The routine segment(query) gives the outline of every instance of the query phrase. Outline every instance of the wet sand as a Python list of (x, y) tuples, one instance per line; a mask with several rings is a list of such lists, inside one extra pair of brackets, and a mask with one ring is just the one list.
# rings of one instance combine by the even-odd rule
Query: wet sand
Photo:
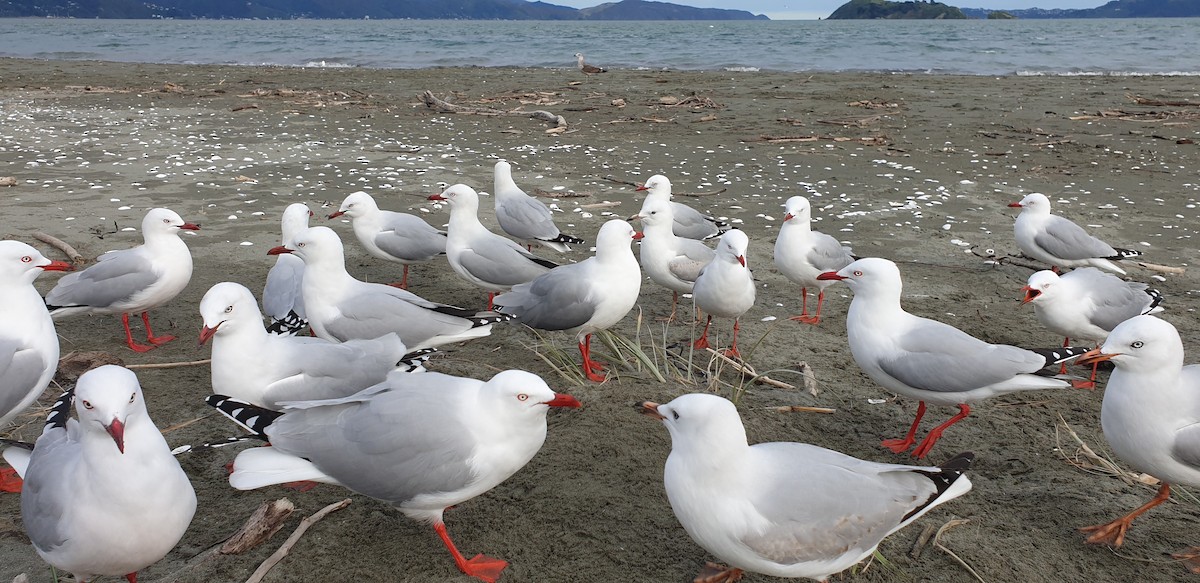
[[(429, 368), (482, 379), (511, 366), (533, 371), (585, 403), (580, 410), (551, 412), (547, 444), (526, 468), (490, 492), (447, 513), (448, 529), (466, 555), (483, 552), (512, 562), (501, 581), (686, 581), (711, 557), (688, 538), (670, 511), (662, 486), (662, 466), (671, 444), (663, 426), (635, 413), (633, 404), (702, 390), (737, 397), (751, 441), (800, 440), (875, 461), (908, 462), (878, 445), (908, 428), (917, 403), (887, 394), (857, 369), (846, 345), (844, 321), (850, 291), (832, 286), (820, 326), (798, 325), (799, 290), (774, 270), (770, 256), (786, 198), (801, 193), (813, 201), (814, 228), (836, 235), (862, 256), (882, 256), (901, 263), (907, 310), (953, 324), (988, 341), (1043, 348), (1061, 344), (1018, 299), (1030, 270), (1019, 261), (996, 265), (979, 255), (1016, 256), (1009, 203), (1034, 190), (1049, 194), (1059, 212), (1115, 245), (1143, 250), (1151, 263), (1189, 268), (1196, 251), (1200, 107), (1136, 104), (1131, 97), (1200, 101), (1189, 77), (1006, 77), (621, 71), (586, 78), (573, 69), (332, 70), (0, 60), (0, 173), (18, 179), (4, 194), (2, 236), (29, 241), (34, 229), (60, 237), (88, 257), (141, 242), (136, 229), (147, 208), (166, 205), (203, 229), (186, 237), (196, 270), (186, 292), (152, 316), (157, 331), (180, 339), (143, 355), (128, 351), (114, 317), (78, 317), (58, 322), (63, 351), (103, 349), (133, 364), (206, 359), (209, 350), (197, 345), (199, 299), (212, 284), (229, 279), (261, 291), (285, 205), (302, 201), (346, 239), (350, 272), (374, 282), (398, 280), (400, 268), (373, 260), (354, 240), (348, 223), (324, 219), (348, 193), (365, 189), (386, 209), (412, 211), (440, 227), (449, 214), (424, 198), (460, 181), (489, 192), (495, 159), (509, 159), (517, 184), (555, 194), (562, 230), (591, 239), (605, 219), (635, 214), (641, 203), (632, 186), (659, 172), (672, 178), (679, 200), (731, 221), (751, 237), (749, 261), (760, 287), (757, 305), (743, 318), (741, 344), (750, 364), (784, 383), (803, 384), (796, 365), (808, 363), (821, 393), (750, 384), (698, 354), (691, 370), (660, 361), (664, 382), (630, 364), (603, 384), (576, 385), (536, 355), (547, 341), (577, 362), (573, 339), (556, 332), (539, 337), (517, 325), (498, 326), (491, 337), (447, 349)], [(932, 450), (930, 464), (969, 449), (979, 455), (970, 475), (976, 489), (884, 541), (879, 560), (846, 581), (973, 581), (951, 554), (927, 545), (917, 559), (910, 554), (921, 530), (965, 518), (939, 540), (986, 581), (1182, 581), (1193, 577), (1166, 555), (1196, 543), (1200, 506), (1183, 496), (1137, 520), (1120, 552), (1086, 546), (1077, 527), (1107, 521), (1149, 500), (1154, 490), (1069, 465), (1078, 448), (1059, 425), (1061, 417), (1097, 452), (1108, 452), (1098, 423), (1102, 391), (1064, 390), (1018, 394), (981, 403)], [(226, 449), (180, 457), (197, 490), (201, 509), (177, 549), (140, 575), (143, 581), (244, 581), (304, 516), (349, 495), (342, 489), (233, 491), (223, 469), (237, 451)], [(351, 494), (354, 503), (314, 526), (265, 581), (472, 581), (458, 573), (434, 533), (381, 503)], [(202, 403), (210, 389), (207, 366), (139, 370), (153, 419), (162, 429), (201, 419), (165, 435), (172, 446), (210, 441), (236, 432)], [(231, 535), (260, 502), (286, 496), (300, 508), (274, 540), (244, 555), (216, 557), (184, 570), (190, 559)], [(646, 281), (638, 308), (615, 330), (659, 354), (664, 343), (677, 349), (694, 333), (688, 324), (663, 325), (671, 293)], [(32, 581), (51, 581), (51, 573), (21, 534), (18, 496), (0, 494), (0, 581), (26, 572)], [(1200, 355), (1195, 272), (1167, 276), (1135, 268), (1130, 275), (1165, 292), (1168, 319), (1180, 329), (1186, 348)], [(447, 303), (483, 307), (485, 297), (437, 261), (413, 269), (411, 291)], [(565, 117), (565, 132), (528, 117), (440, 114), (417, 98), (426, 89), (463, 106), (547, 111)], [(42, 428), (40, 414), (29, 413), (10, 434), (32, 440)], [(783, 413), (774, 408), (794, 404), (835, 408), (835, 414)], [(921, 432), (955, 412), (934, 407)], [(589, 254), (585, 246), (559, 258), (578, 261)], [(489, 197), (483, 197), (484, 222), (494, 226)], [(731, 322), (717, 320), (718, 338), (726, 339)], [(56, 276), (47, 273), (37, 285), (48, 290)]]

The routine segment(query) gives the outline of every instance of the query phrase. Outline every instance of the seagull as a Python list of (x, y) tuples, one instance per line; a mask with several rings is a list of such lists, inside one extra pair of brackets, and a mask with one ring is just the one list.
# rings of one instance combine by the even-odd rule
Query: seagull
[(568, 244), (584, 244), (583, 239), (562, 233), (554, 223), (550, 209), (542, 202), (530, 196), (514, 183), (511, 173), (511, 165), (504, 161), (498, 161), (494, 168), (494, 197), (496, 218), (502, 230), (511, 236), (524, 242), (528, 246), (539, 244), (561, 252), (570, 251)]
[(692, 293), (694, 283), (702, 267), (713, 260), (715, 251), (697, 240), (680, 237), (674, 234), (671, 227), (673, 216), (671, 203), (660, 198), (647, 198), (638, 214), (629, 220), (640, 220), (643, 227), (643, 236), (640, 247), (640, 259), (642, 267), (651, 280), (673, 291), (672, 311), (667, 320), (674, 322), (679, 293)]
[[(130, 249), (110, 251), (97, 258), (97, 263), (81, 271), (65, 275), (46, 296), (45, 301), (52, 317), (56, 319), (77, 314), (121, 314), (128, 347), (137, 352), (144, 352), (172, 340), (174, 336), (154, 337), (147, 312), (169, 302), (187, 286), (192, 273), (192, 259), (188, 247), (178, 236), (180, 230), (198, 230), (200, 226), (184, 221), (176, 212), (163, 208), (154, 208), (147, 213), (142, 222), (143, 244)], [(129, 314), (140, 312), (149, 345), (138, 344), (133, 339), (129, 324)]]
[[(1172, 483), (1200, 487), (1200, 365), (1184, 365), (1184, 350), (1178, 331), (1169, 323), (1151, 315), (1139, 315), (1124, 321), (1112, 330), (1102, 346), (1087, 353), (1078, 362), (1085, 365), (1110, 360), (1115, 367), (1106, 385), (1101, 412), (1101, 423), (1104, 435), (1117, 456), (1138, 471), (1152, 475), (1162, 482), (1156, 496), (1144, 505), (1126, 515), (1107, 524), (1085, 527), (1080, 530), (1091, 533), (1086, 542), (1120, 547), (1126, 532), (1137, 516), (1168, 500)], [(1200, 574), (1200, 546), (1173, 556), (1186, 562), (1192, 571)]]
[[(263, 310), (271, 320), (267, 330), (273, 334), (294, 335), (307, 326), (302, 297), (302, 287), (304, 264), (299, 257), (289, 254), (279, 254), (275, 264), (268, 272), (262, 296)], [(282, 242), (285, 246), (291, 242), (297, 234), (308, 228), (312, 211), (304, 203), (294, 203), (286, 207), (281, 220)]]
[(646, 199), (667, 200), (672, 208), (673, 226), (673, 232), (678, 236), (691, 239), (707, 239), (717, 237), (728, 228), (728, 224), (713, 217), (704, 214), (686, 205), (672, 201), (671, 183), (665, 176), (655, 175), (650, 178), (640, 187), (635, 191), (647, 191)]
[(448, 229), (447, 257), (452, 268), (464, 279), (488, 291), (488, 310), (492, 308), (493, 300), (497, 292), (509, 291), (514, 285), (529, 282), (559, 265), (532, 254), (511, 240), (491, 232), (478, 220), (478, 194), (474, 189), (464, 184), (455, 184), (439, 194), (431, 195), (428, 200), (446, 201), (450, 205), (451, 214)]
[(318, 226), (310, 228), (296, 237), (292, 245), (272, 248), (268, 254), (294, 253), (304, 260), (306, 267), (303, 288), (303, 294), (310, 327), (321, 338), (343, 342), (356, 338), (371, 339), (395, 332), (411, 351), (490, 335), (492, 323), (511, 318), (494, 313), (480, 313), (429, 301), (410, 292), (388, 285), (364, 282), (354, 278), (346, 271), (342, 241), (329, 227)]
[(1047, 350), (1030, 350), (1013, 346), (986, 343), (952, 326), (908, 313), (900, 305), (902, 286), (900, 273), (895, 263), (881, 258), (863, 258), (836, 272), (824, 272), (817, 279), (844, 281), (855, 293), (847, 314), (848, 342), (855, 361), (870, 378), (888, 390), (920, 401), (913, 424), (904, 438), (885, 440), (881, 445), (898, 454), (913, 446), (915, 433), (925, 412), (926, 402), (938, 405), (958, 405), (959, 413), (929, 432), (913, 451), (915, 457), (924, 458), (946, 429), (970, 415), (969, 404), (997, 395), (1023, 390), (1068, 388), (1071, 382), (1050, 375), (1041, 369), (1084, 353), (1084, 349), (1069, 347)]
[(608, 72), (606, 69), (585, 63), (583, 54), (578, 52), (574, 55), (577, 60), (577, 64), (580, 71), (587, 75), (589, 75)]
[[(1023, 289), (1025, 296), (1022, 303), (1032, 304), (1037, 318), (1046, 328), (1065, 337), (1064, 346), (1069, 346), (1072, 338), (1098, 343), (1103, 342), (1110, 331), (1122, 322), (1135, 316), (1161, 312), (1162, 294), (1142, 283), (1128, 282), (1093, 267), (1082, 267), (1061, 276), (1050, 270), (1039, 271), (1031, 275)], [(1088, 382), (1074, 384), (1078, 388), (1093, 388), (1097, 369), (1093, 367), (1092, 376)]]
[(1142, 255), (1140, 251), (1115, 248), (1089, 234), (1081, 227), (1068, 219), (1051, 214), (1050, 201), (1043, 193), (1031, 193), (1018, 202), (1011, 203), (1007, 206), (1022, 209), (1015, 222), (1014, 231), (1017, 245), (1024, 254), (1058, 268), (1068, 268), (1091, 266), (1120, 275), (1127, 273), (1113, 262)]
[(271, 447), (250, 448), (237, 455), (229, 481), (235, 489), (246, 490), (303, 479), (341, 485), (357, 493), (390, 503), (411, 519), (431, 523), (462, 573), (493, 583), (508, 563), (482, 554), (465, 560), (452, 541), (443, 522), (443, 511), (487, 492), (526, 465), (540, 449), (547, 435), (546, 416), (549, 407), (579, 407), (581, 403), (569, 395), (555, 393), (535, 374), (517, 370), (499, 372), (487, 382), (432, 372), (413, 374), (391, 374), (385, 382), (346, 398), (286, 403), (283, 413), (268, 411), (218, 395), (209, 397), (208, 402), (269, 442)]
[(72, 265), (65, 262), (49, 260), (33, 247), (21, 241), (0, 241), (0, 319), (5, 323), (0, 329), (0, 428), (4, 428), (9, 421), (28, 407), (46, 388), (57, 369), (60, 349), (54, 325), (41, 296), (33, 285), (34, 280), (44, 271), (71, 271)]
[(428, 261), (446, 253), (447, 234), (438, 230), (422, 219), (412, 214), (380, 210), (372, 196), (360, 190), (347, 196), (337, 211), (329, 215), (329, 220), (345, 215), (349, 217), (356, 237), (372, 257), (403, 264), (403, 276), (398, 288), (407, 289), (409, 264)]
[(136, 572), (160, 560), (178, 543), (190, 523), (197, 506), (193, 487), (147, 412), (136, 374), (121, 366), (105, 365), (82, 374), (75, 385), (73, 399), (78, 405), (78, 421), (70, 419), (72, 392), (64, 393), (52, 409), (43, 432), (30, 449), (9, 446), (3, 456), (25, 478), (21, 498), (21, 519), (35, 551), (55, 569), (72, 573), (78, 582), (101, 576), (125, 576), (130, 583), (136, 583)]
[(937, 468), (869, 462), (811, 444), (778, 442), (749, 445), (739, 414), (732, 402), (713, 394), (684, 394), (665, 404), (639, 403), (641, 411), (662, 421), (671, 435), (672, 447), (665, 465), (664, 486), (672, 509), (685, 530), (697, 544), (734, 568), (728, 569), (709, 563), (719, 573), (705, 572), (696, 581), (738, 581), (742, 570), (787, 578), (807, 577), (821, 582), (871, 556), (881, 541), (943, 503), (965, 494), (973, 487), (965, 474), (975, 456), (970, 452), (961, 453)]
[(269, 409), (278, 409), (281, 401), (308, 400), (343, 397), (384, 381), (388, 375), (406, 355), (406, 347), (395, 332), (373, 339), (352, 339), (340, 344), (319, 338), (270, 335), (262, 324), (262, 318), (251, 292), (242, 285), (230, 281), (213, 285), (200, 301), (200, 312), (204, 323), (199, 336), (200, 344), (212, 340), (211, 382), (213, 391)]
[[(811, 229), (811, 205), (804, 196), (793, 196), (785, 202), (786, 213), (774, 249), (774, 262), (779, 271), (789, 280), (802, 286), (802, 313), (789, 319), (810, 324), (819, 324), (825, 289), (835, 280), (818, 280), (817, 276), (825, 272), (839, 270), (855, 260), (849, 248), (843, 246), (834, 237)], [(810, 316), (807, 311), (808, 287), (818, 288), (816, 313)]]
[(701, 349), (709, 347), (708, 332), (713, 316), (734, 318), (733, 334), (731, 347), (724, 352), (728, 356), (741, 357), (736, 345), (740, 317), (754, 305), (756, 289), (746, 258), (749, 240), (744, 232), (734, 229), (723, 234), (719, 240), (714, 259), (702, 268), (694, 284), (694, 299), (698, 308), (707, 314), (706, 324), (700, 338), (693, 343), (694, 348)]
[(623, 319), (636, 303), (640, 290), (641, 275), (639, 265), (630, 248), (630, 241), (642, 238), (625, 220), (613, 219), (603, 224), (596, 238), (596, 255), (578, 263), (559, 266), (527, 283), (515, 285), (512, 290), (497, 297), (495, 301), (501, 313), (514, 314), (518, 320), (534, 328), (546, 330), (567, 330), (576, 333), (585, 377), (592, 381), (601, 382), (606, 378), (598, 372), (604, 369), (604, 365), (590, 358), (590, 342), (592, 333), (606, 329)]

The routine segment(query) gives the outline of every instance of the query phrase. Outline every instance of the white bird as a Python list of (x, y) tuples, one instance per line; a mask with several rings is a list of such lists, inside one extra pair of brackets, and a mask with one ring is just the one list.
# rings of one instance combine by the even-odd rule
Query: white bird
[[(805, 197), (793, 196), (785, 202), (786, 213), (774, 247), (774, 262), (779, 271), (789, 280), (802, 286), (802, 311), (800, 315), (792, 316), (791, 320), (812, 324), (819, 324), (825, 288), (832, 284), (834, 280), (818, 280), (817, 276), (825, 272), (839, 270), (854, 261), (851, 251), (832, 236), (811, 229), (811, 205)], [(816, 288), (818, 292), (815, 314), (810, 316), (807, 310), (808, 287)]]
[(71, 392), (65, 393), (53, 408), (43, 432), (31, 449), (9, 447), (3, 456), (25, 478), (21, 498), (21, 520), (36, 552), (54, 568), (74, 574), (75, 581), (85, 581), (97, 576), (124, 576), (132, 583), (136, 583), (136, 572), (162, 559), (178, 543), (190, 523), (197, 505), (193, 487), (148, 414), (136, 374), (120, 366), (105, 365), (81, 374), (73, 391), (79, 420), (70, 419)]
[[(294, 335), (308, 325), (304, 309), (302, 291), (304, 264), (300, 258), (291, 254), (280, 254), (267, 275), (262, 297), (263, 310), (270, 319), (269, 331), (275, 334)], [(304, 203), (294, 203), (285, 208), (281, 220), (281, 244), (285, 246), (291, 243), (296, 235), (309, 227), (309, 219), (313, 213)]]
[(1014, 232), (1017, 245), (1024, 254), (1058, 268), (1069, 268), (1091, 266), (1122, 275), (1127, 272), (1113, 262), (1142, 255), (1140, 251), (1116, 248), (1090, 235), (1081, 227), (1068, 219), (1052, 214), (1049, 198), (1040, 193), (1031, 193), (1018, 202), (1011, 203), (1007, 206), (1022, 209), (1015, 221)]
[(950, 325), (907, 313), (900, 305), (902, 286), (900, 273), (895, 263), (881, 258), (863, 258), (836, 272), (823, 273), (819, 279), (844, 281), (855, 293), (847, 314), (847, 336), (854, 360), (869, 377), (889, 391), (920, 401), (913, 424), (904, 438), (885, 440), (882, 445), (896, 453), (904, 452), (914, 444), (915, 433), (925, 412), (926, 402), (938, 405), (958, 405), (959, 413), (929, 432), (913, 451), (914, 457), (923, 458), (949, 426), (967, 417), (971, 411), (968, 404), (1001, 394), (1024, 390), (1067, 388), (1072, 384), (1041, 370), (1048, 366), (1079, 355), (1084, 349), (1033, 350), (984, 342)]
[(495, 298), (498, 311), (515, 315), (518, 320), (534, 328), (546, 330), (567, 330), (576, 334), (585, 376), (595, 382), (602, 382), (606, 377), (598, 373), (606, 366), (590, 358), (590, 339), (593, 332), (606, 329), (623, 319), (636, 303), (640, 290), (641, 275), (639, 265), (630, 248), (630, 241), (641, 237), (626, 221), (615, 219), (605, 223), (596, 236), (596, 255), (578, 263), (559, 266), (528, 283), (515, 285), (512, 290)]
[(664, 486), (673, 511), (694, 542), (734, 568), (711, 576), (703, 581), (737, 581), (742, 570), (787, 578), (803, 577), (823, 581), (870, 556), (884, 538), (915, 521), (930, 510), (971, 490), (971, 483), (964, 473), (973, 461), (974, 453), (961, 453), (937, 468), (869, 462), (811, 444), (778, 442), (749, 445), (738, 411), (731, 401), (712, 394), (685, 394), (663, 405), (647, 402), (639, 404), (644, 413), (660, 419), (671, 434), (672, 448), (665, 465)]
[(466, 184), (455, 184), (439, 194), (431, 195), (430, 200), (445, 201), (449, 204), (451, 213), (448, 228), (447, 257), (452, 268), (464, 279), (488, 291), (488, 309), (492, 309), (492, 303), (496, 293), (510, 290), (515, 285), (528, 282), (554, 268), (557, 264), (532, 254), (512, 240), (489, 231), (480, 221), (478, 215), (479, 200), (477, 192)]
[[(1154, 316), (1140, 315), (1123, 322), (1113, 329), (1101, 347), (1087, 353), (1079, 361), (1080, 365), (1110, 360), (1115, 367), (1108, 381), (1103, 398), (1101, 421), (1103, 432), (1114, 453), (1136, 471), (1148, 474), (1162, 481), (1156, 496), (1143, 506), (1107, 524), (1086, 527), (1080, 530), (1092, 533), (1086, 542), (1120, 547), (1125, 534), (1136, 516), (1168, 500), (1172, 485), (1200, 486), (1200, 365), (1184, 365), (1184, 350), (1178, 331), (1169, 323)], [(1185, 561), (1193, 572), (1200, 572), (1200, 546), (1173, 556)]]
[(584, 54), (576, 52), (575, 57), (577, 60), (577, 65), (581, 72), (587, 75), (602, 73), (608, 72), (606, 69), (585, 63)]
[(667, 320), (674, 321), (679, 293), (692, 293), (694, 283), (702, 267), (713, 260), (716, 252), (699, 241), (677, 236), (672, 230), (672, 208), (668, 201), (658, 198), (653, 199), (647, 198), (638, 214), (629, 220), (640, 220), (643, 228), (639, 254), (642, 267), (652, 281), (673, 291), (672, 311)]
[(551, 211), (544, 203), (526, 193), (516, 185), (511, 174), (511, 165), (503, 160), (494, 165), (494, 191), (495, 215), (501, 229), (509, 235), (529, 245), (539, 244), (561, 252), (570, 251), (568, 244), (581, 244), (585, 241), (577, 237), (565, 234), (554, 224)]
[(756, 296), (756, 288), (746, 258), (749, 240), (744, 232), (734, 229), (723, 234), (719, 240), (714, 259), (702, 268), (695, 282), (693, 291), (695, 303), (700, 310), (708, 315), (703, 332), (693, 345), (697, 350), (709, 347), (708, 332), (713, 316), (734, 318), (731, 348), (724, 351), (726, 355), (740, 357), (737, 344), (740, 317), (753, 306)]
[(728, 228), (728, 224), (713, 217), (702, 213), (686, 205), (672, 201), (671, 183), (665, 176), (655, 175), (650, 178), (640, 187), (635, 191), (647, 191), (646, 200), (654, 199), (667, 201), (672, 208), (673, 226), (674, 235), (691, 239), (708, 239), (718, 236)]
[(200, 301), (200, 314), (204, 320), (199, 339), (202, 345), (212, 338), (211, 384), (214, 393), (226, 395), (269, 409), (278, 409), (281, 401), (309, 400), (343, 397), (383, 381), (406, 355), (406, 349), (398, 334), (390, 333), (374, 339), (354, 339), (339, 343), (320, 338), (271, 335), (263, 326), (261, 314), (250, 291), (242, 285), (230, 281), (213, 285)]
[[(97, 263), (81, 271), (65, 275), (45, 297), (45, 303), (55, 319), (77, 314), (121, 314), (127, 345), (136, 352), (144, 352), (172, 340), (174, 336), (154, 337), (147, 312), (169, 302), (187, 286), (192, 273), (192, 259), (189, 249), (179, 236), (179, 230), (198, 230), (200, 226), (185, 222), (176, 212), (163, 208), (154, 208), (145, 215), (141, 228), (145, 243), (132, 249), (110, 251), (97, 258)], [(129, 313), (140, 313), (144, 324), (148, 346), (134, 342), (129, 324)]]
[[(1038, 271), (1031, 275), (1023, 289), (1025, 296), (1022, 303), (1033, 304), (1036, 317), (1046, 328), (1065, 337), (1064, 346), (1070, 346), (1071, 337), (1100, 344), (1119, 323), (1135, 316), (1161, 312), (1162, 295), (1145, 284), (1125, 281), (1116, 276), (1091, 267), (1075, 269), (1061, 276), (1050, 270)], [(1093, 388), (1096, 372), (1095, 366), (1089, 381), (1075, 384), (1076, 388)]]
[(447, 235), (415, 215), (378, 209), (375, 199), (368, 194), (360, 191), (346, 196), (338, 211), (329, 215), (330, 220), (345, 215), (350, 218), (355, 236), (370, 255), (378, 259), (403, 264), (403, 275), (399, 287), (407, 290), (409, 266), (415, 263), (426, 262), (446, 252)]
[(66, 262), (48, 260), (37, 249), (18, 241), (0, 241), (0, 321), (5, 322), (0, 328), (0, 429), (4, 428), (8, 421), (26, 409), (46, 388), (58, 367), (60, 348), (54, 325), (41, 296), (33, 285), (34, 280), (44, 271), (70, 271), (73, 267)]
[(498, 373), (487, 382), (435, 373), (393, 374), (384, 383), (342, 399), (286, 403), (284, 413), (275, 413), (213, 395), (207, 401), (270, 442), (271, 446), (244, 450), (235, 460), (229, 483), (240, 491), (305, 479), (334, 484), (391, 504), (411, 518), (431, 524), (463, 573), (493, 583), (508, 563), (480, 554), (467, 561), (453, 544), (443, 521), (443, 511), (489, 491), (520, 469), (540, 450), (547, 432), (546, 413), (550, 407), (580, 407), (572, 396), (554, 393), (539, 376), (512, 369)]
[(346, 270), (342, 242), (335, 232), (326, 227), (319, 226), (310, 228), (296, 237), (292, 246), (271, 248), (269, 254), (294, 253), (302, 258), (306, 264), (303, 293), (310, 326), (318, 337), (344, 342), (351, 339), (374, 339), (389, 333), (396, 333), (411, 351), (490, 335), (492, 323), (511, 318), (494, 313), (480, 313), (429, 301), (410, 292), (388, 285), (364, 282), (354, 278)]

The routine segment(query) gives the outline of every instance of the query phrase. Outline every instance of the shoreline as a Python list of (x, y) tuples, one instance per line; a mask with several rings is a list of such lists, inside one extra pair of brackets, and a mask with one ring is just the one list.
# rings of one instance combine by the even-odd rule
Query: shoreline
[[(799, 193), (813, 201), (814, 227), (852, 245), (857, 256), (883, 256), (901, 264), (906, 310), (952, 324), (989, 341), (1044, 348), (1061, 344), (1019, 300), (1029, 268), (989, 263), (973, 253), (1015, 256), (1010, 203), (1031, 191), (1046, 192), (1062, 213), (1115, 245), (1143, 250), (1148, 262), (1189, 268), (1183, 275), (1130, 272), (1167, 294), (1165, 318), (1179, 327), (1190, 362), (1200, 361), (1199, 282), (1193, 266), (1200, 223), (1200, 107), (1137, 104), (1132, 95), (1165, 102), (1198, 99), (1189, 77), (1075, 77), (618, 71), (588, 78), (570, 69), (492, 68), (392, 69), (172, 65), (0, 59), (1, 162), (19, 184), (4, 189), (3, 236), (31, 242), (54, 260), (59, 254), (27, 237), (35, 229), (60, 237), (88, 257), (141, 242), (133, 227), (150, 206), (167, 206), (203, 229), (186, 237), (196, 268), (189, 288), (150, 318), (178, 340), (143, 355), (124, 349), (117, 317), (77, 317), (56, 322), (63, 350), (106, 350), (133, 364), (207, 359), (209, 349), (196, 345), (199, 299), (215, 282), (236, 280), (259, 294), (279, 235), (279, 213), (290, 202), (304, 202), (345, 240), (350, 273), (374, 281), (394, 281), (400, 270), (366, 256), (345, 222), (324, 219), (351, 192), (364, 189), (388, 210), (412, 212), (441, 228), (449, 214), (423, 197), (458, 181), (490, 193), (492, 164), (509, 159), (517, 185), (553, 193), (560, 228), (591, 240), (604, 220), (636, 214), (642, 198), (624, 184), (665, 173), (679, 193), (721, 193), (676, 199), (730, 221), (750, 235), (749, 263), (759, 284), (757, 305), (742, 319), (741, 346), (755, 369), (799, 385), (798, 363), (807, 362), (821, 393), (753, 385), (738, 406), (752, 442), (784, 440), (811, 443), (877, 462), (912, 463), (877, 446), (907, 428), (917, 403), (888, 395), (858, 370), (846, 345), (844, 321), (850, 291), (831, 286), (818, 327), (786, 320), (799, 311), (799, 290), (771, 267), (772, 245), (786, 198)], [(707, 389), (729, 397), (743, 382), (726, 369), (659, 384), (649, 372), (616, 366), (619, 377), (600, 385), (572, 385), (533, 352), (548, 341), (578, 364), (573, 340), (560, 333), (535, 334), (515, 325), (447, 351), (429, 369), (481, 379), (509, 366), (528, 369), (584, 403), (583, 409), (550, 415), (547, 443), (529, 465), (503, 484), (447, 514), (448, 529), (465, 554), (484, 553), (511, 561), (501, 582), (609, 580), (682, 581), (711, 558), (682, 531), (666, 503), (661, 474), (670, 443), (665, 428), (638, 415), (631, 405)], [(927, 462), (933, 464), (970, 449), (980, 456), (969, 474), (976, 489), (885, 540), (880, 562), (846, 580), (956, 582), (970, 575), (947, 555), (929, 547), (916, 560), (909, 554), (921, 530), (960, 517), (970, 521), (947, 532), (942, 542), (988, 580), (1135, 580), (1191, 580), (1185, 568), (1160, 558), (1192, 544), (1200, 508), (1181, 499), (1138, 519), (1119, 554), (1085, 545), (1075, 528), (1108, 520), (1148, 500), (1152, 489), (1085, 472), (1065, 461), (1076, 450), (1058, 424), (1061, 416), (1097, 451), (1107, 451), (1098, 423), (1102, 390), (1020, 393), (984, 402), (945, 435)], [(326, 484), (304, 494), (273, 488), (241, 493), (227, 486), (223, 466), (236, 453), (229, 448), (181, 457), (201, 504), (180, 546), (140, 577), (156, 582), (234, 531), (261, 501), (287, 496), (300, 510), (283, 527), (290, 532), (302, 517), (349, 495), (355, 502), (314, 526), (265, 581), (378, 580), (464, 582), (431, 530), (376, 502)], [(207, 411), (208, 368), (138, 370), (153, 420), (161, 428), (201, 419), (166, 435), (172, 447), (233, 435), (235, 427)], [(645, 280), (638, 308), (614, 330), (647, 344), (682, 344), (693, 332), (687, 324), (662, 325), (671, 293)], [(0, 581), (24, 572), (35, 582), (49, 581), (49, 570), (21, 535), (17, 496), (0, 497)], [(411, 291), (444, 303), (482, 308), (485, 296), (437, 261), (412, 268)], [(257, 549), (197, 565), (181, 581), (242, 581), (284, 540), (278, 536)], [(418, 100), (425, 89), (464, 106), (548, 111), (567, 118), (564, 132), (528, 117), (438, 114)], [(28, 413), (13, 436), (32, 440), (42, 421)], [(777, 412), (788, 404), (836, 408), (832, 415)], [(590, 254), (585, 244), (554, 260), (577, 261)], [(952, 411), (934, 406), (921, 433)], [(481, 201), (484, 224), (495, 227), (489, 195)], [(44, 293), (55, 280), (44, 274), (36, 284)], [(722, 342), (731, 322), (713, 323)], [(755, 582), (783, 581), (751, 574)]]

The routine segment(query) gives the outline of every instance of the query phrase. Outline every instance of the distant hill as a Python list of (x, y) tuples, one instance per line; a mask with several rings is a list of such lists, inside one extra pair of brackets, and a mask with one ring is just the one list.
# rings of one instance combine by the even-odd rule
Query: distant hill
[(964, 19), (968, 17), (958, 8), (937, 2), (927, 1), (916, 1), (896, 2), (885, 0), (851, 0), (834, 11), (827, 19), (833, 20), (838, 19)]
[(766, 15), (757, 15), (741, 10), (709, 9), (642, 0), (625, 0), (582, 9), (524, 0), (0, 0), (0, 17), (49, 17), (138, 19), (153, 18), (180, 19), (364, 19), (563, 20), (767, 20)]
[[(1200, 17), (1200, 0), (1113, 0), (1101, 6), (1089, 9), (1007, 9), (1002, 11), (1017, 18), (1026, 19), (1074, 18), (1125, 18), (1136, 17), (1140, 18), (1163, 17)], [(961, 8), (962, 12), (971, 18), (987, 18), (989, 13), (996, 10), (975, 8)]]

